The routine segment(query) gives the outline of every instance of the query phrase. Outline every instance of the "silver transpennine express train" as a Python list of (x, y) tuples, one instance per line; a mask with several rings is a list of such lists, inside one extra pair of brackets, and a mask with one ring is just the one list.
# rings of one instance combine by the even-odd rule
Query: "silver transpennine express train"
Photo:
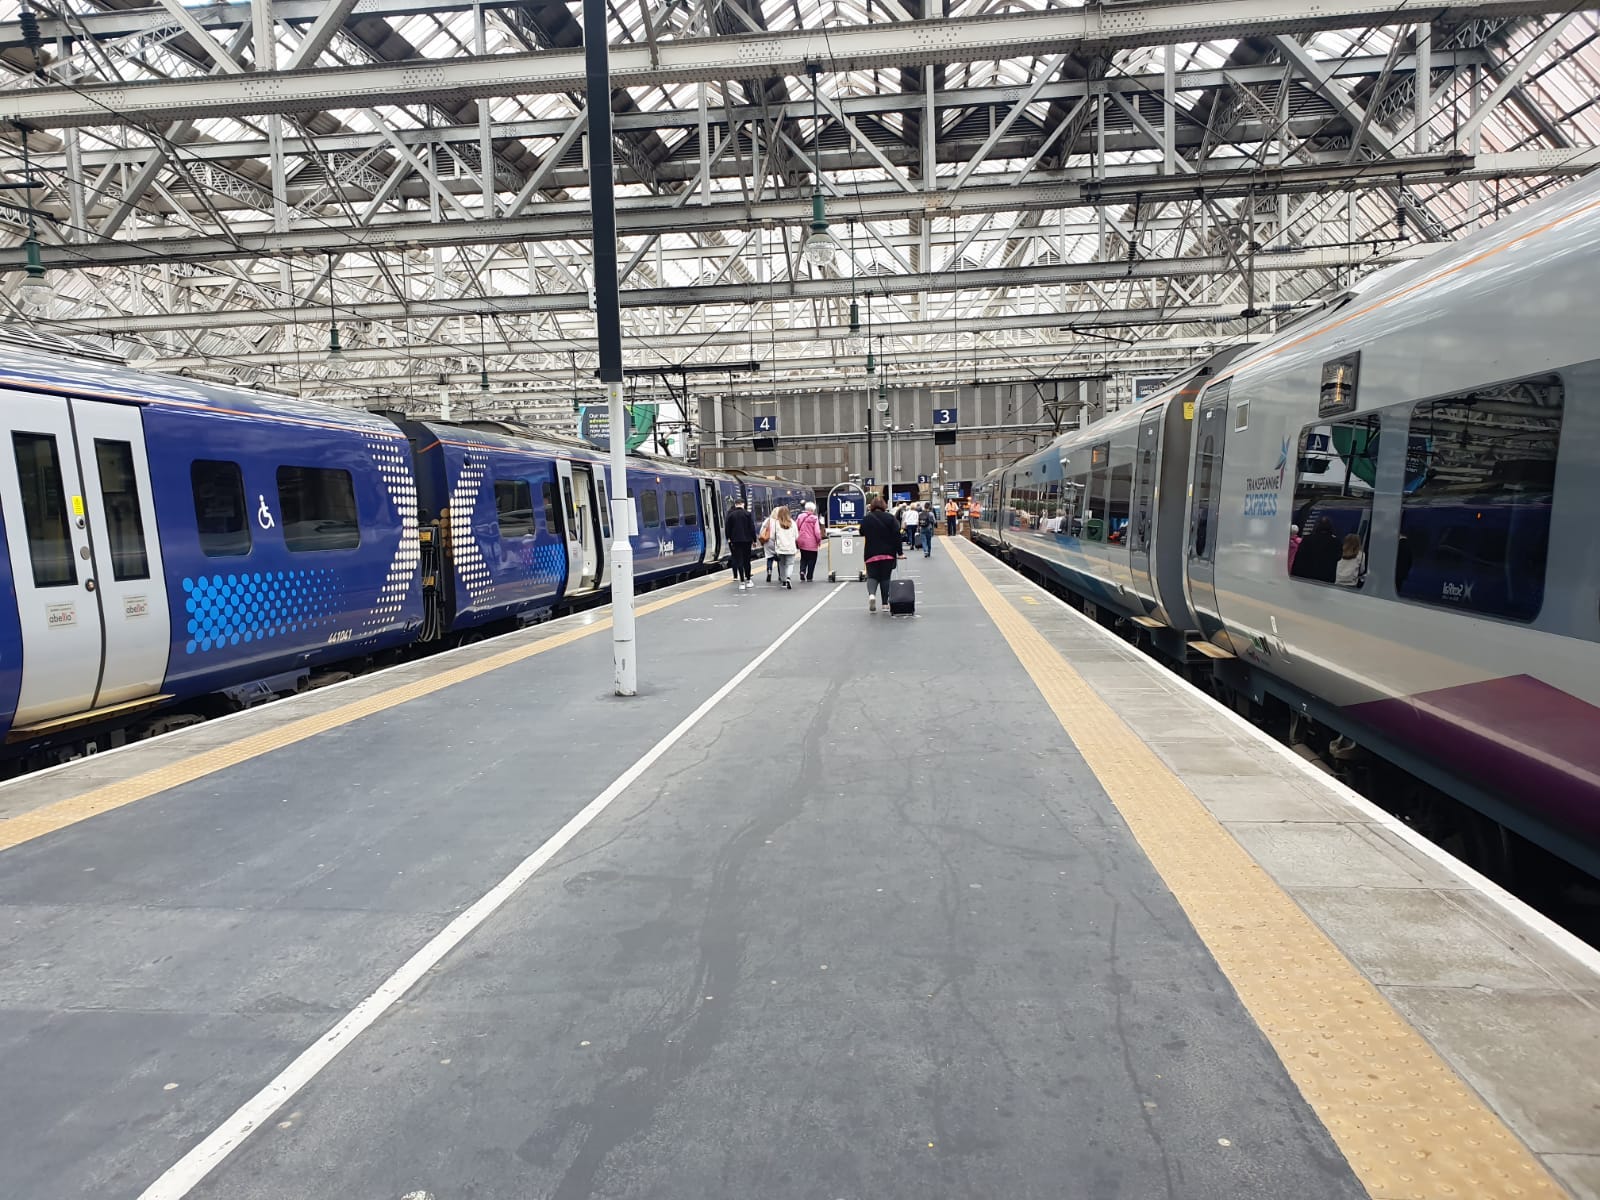
[(1600, 869), (1600, 356), (1596, 263), (1600, 256), (1600, 182), (1585, 181), (1418, 262), (1383, 272), (1267, 342), (1220, 353), (1148, 401), (1064, 436), (985, 479), (974, 537), (1063, 586), (1092, 612), (1203, 668), (1229, 696), (1368, 749), (1589, 871)]

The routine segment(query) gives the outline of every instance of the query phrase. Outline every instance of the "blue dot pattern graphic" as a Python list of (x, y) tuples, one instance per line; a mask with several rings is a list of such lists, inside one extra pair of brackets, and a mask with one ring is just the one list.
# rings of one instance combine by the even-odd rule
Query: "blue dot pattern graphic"
[(518, 551), (522, 569), (526, 578), (538, 585), (555, 586), (564, 574), (567, 566), (567, 551), (564, 543), (555, 541), (533, 542), (529, 539)]
[(188, 615), (186, 653), (206, 653), (314, 629), (329, 623), (337, 609), (338, 593), (336, 573), (328, 569), (256, 572), (183, 578), (181, 585), (186, 595), (185, 608)]

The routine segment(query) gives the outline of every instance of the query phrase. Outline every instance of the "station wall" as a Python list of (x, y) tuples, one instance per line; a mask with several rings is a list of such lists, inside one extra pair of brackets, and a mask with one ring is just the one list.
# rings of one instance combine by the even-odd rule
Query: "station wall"
[[(700, 461), (704, 466), (776, 472), (816, 487), (829, 487), (853, 475), (893, 483), (897, 490), (910, 489), (923, 474), (933, 483), (968, 482), (1046, 442), (1095, 413), (1104, 392), (1098, 383), (1037, 386), (1027, 381), (938, 388), (888, 387), (889, 414), (881, 416), (876, 412), (877, 387), (844, 387), (809, 393), (772, 395), (754, 391), (698, 398)], [(958, 412), (957, 440), (953, 446), (935, 446), (933, 428), (934, 409), (954, 407)], [(777, 417), (776, 450), (756, 451), (753, 447), (757, 417)], [(868, 448), (869, 404), (872, 430), (870, 454)], [(885, 468), (891, 453), (893, 470)]]

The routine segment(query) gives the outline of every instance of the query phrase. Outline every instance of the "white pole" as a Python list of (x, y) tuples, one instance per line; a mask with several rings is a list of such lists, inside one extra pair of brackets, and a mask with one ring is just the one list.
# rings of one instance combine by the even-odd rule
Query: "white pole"
[(611, 583), (613, 618), (614, 693), (620, 696), (634, 696), (637, 692), (632, 534), (635, 526), (627, 479), (627, 433), (623, 401), (623, 368), (614, 201), (613, 146), (610, 105), (593, 101), (611, 95), (604, 0), (584, 0), (583, 9), (587, 93), (589, 146), (597, 149), (589, 169), (593, 231), (594, 287), (599, 376), (607, 391), (611, 464), (610, 502), (612, 517)]
[(627, 443), (622, 382), (608, 382), (606, 386), (608, 398), (611, 465), (610, 505), (613, 536), (611, 547), (611, 584), (613, 619), (614, 693), (621, 696), (634, 696), (637, 692), (637, 666), (635, 654), (634, 561), (630, 535), (633, 531), (634, 510), (628, 490), (627, 473)]

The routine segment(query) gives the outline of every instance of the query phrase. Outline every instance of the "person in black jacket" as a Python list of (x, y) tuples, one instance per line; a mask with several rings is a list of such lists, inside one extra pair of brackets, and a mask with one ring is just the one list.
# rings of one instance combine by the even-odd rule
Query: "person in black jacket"
[(731, 566), (737, 582), (738, 591), (754, 587), (751, 575), (751, 562), (752, 548), (757, 536), (754, 520), (746, 508), (743, 499), (735, 499), (724, 520), (724, 528), (729, 541)]
[(895, 518), (888, 513), (886, 504), (880, 495), (872, 499), (870, 509), (860, 527), (869, 598), (868, 613), (877, 611), (879, 594), (882, 594), (884, 611), (888, 613), (888, 593), (889, 583), (901, 550), (901, 528)]
[(1342, 551), (1341, 542), (1330, 519), (1322, 516), (1316, 522), (1312, 533), (1302, 539), (1295, 555), (1291, 574), (1295, 577), (1329, 583), (1334, 583)]

